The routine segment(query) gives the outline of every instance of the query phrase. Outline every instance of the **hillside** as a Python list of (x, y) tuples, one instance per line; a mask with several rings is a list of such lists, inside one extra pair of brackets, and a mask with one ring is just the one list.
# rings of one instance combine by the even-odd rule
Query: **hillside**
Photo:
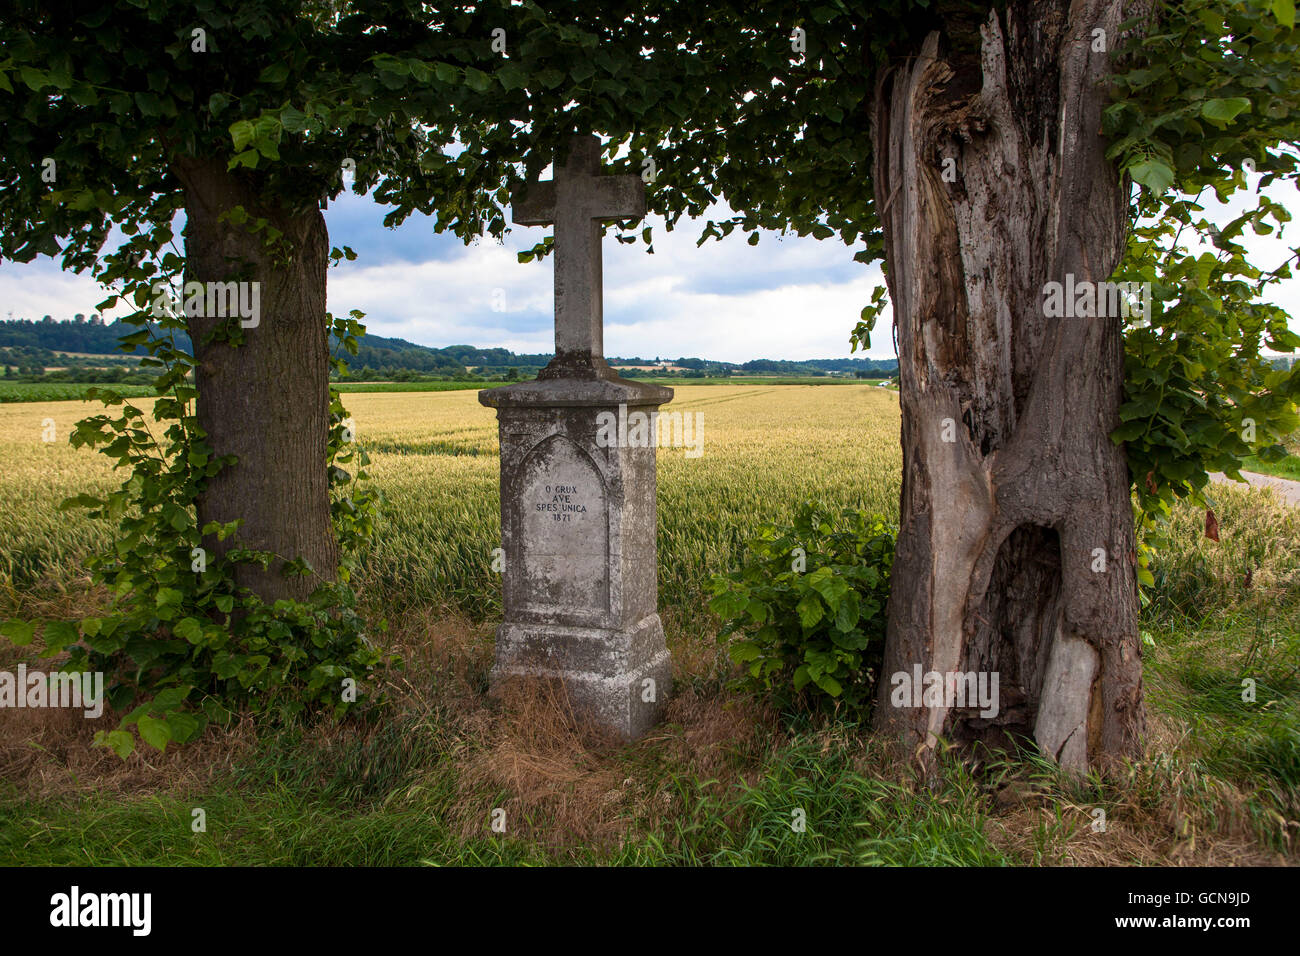
[[(454, 345), (438, 348), (421, 345), (403, 339), (367, 334), (360, 339), (358, 354), (348, 360), (354, 379), (391, 378), (402, 372), (442, 376), (466, 375), (471, 368), (485, 375), (507, 374), (512, 368), (525, 373), (542, 368), (550, 361), (552, 353), (521, 354), (502, 348), (482, 348), (471, 345)], [(123, 357), (117, 341), (137, 328), (122, 322), (105, 323), (98, 315), (79, 316), (60, 322), (47, 315), (38, 321), (23, 319), (0, 320), (0, 359), (18, 366), (40, 368), (94, 364), (90, 356)], [(897, 373), (897, 360), (853, 358), (799, 360), (759, 359), (737, 364), (694, 357), (655, 358), (609, 357), (611, 366), (657, 366), (666, 362), (676, 367), (674, 371), (638, 373), (638, 377), (658, 375), (688, 377), (721, 377), (737, 375), (820, 376), (830, 375), (887, 376)], [(187, 336), (179, 334), (176, 343), (188, 352), (192, 348)], [(56, 353), (80, 353), (76, 362)], [(144, 355), (144, 347), (136, 347), (134, 354)]]

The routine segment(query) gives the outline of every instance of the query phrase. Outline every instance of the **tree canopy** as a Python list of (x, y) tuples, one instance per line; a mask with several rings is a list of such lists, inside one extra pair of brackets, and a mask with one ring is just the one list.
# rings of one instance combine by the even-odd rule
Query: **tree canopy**
[[(979, 56), (980, 28), (996, 5), (962, 2), (617, 2), (595, 5), (520, 3), (319, 2), (183, 3), (137, 0), (116, 13), (88, 3), (60, 13), (23, 1), (5, 18), (0, 104), (9, 160), (0, 176), (0, 254), (21, 261), (61, 251), (66, 268), (90, 269), (114, 226), (128, 237), (121, 251), (98, 259), (102, 278), (110, 283), (165, 246), (182, 201), (176, 170), (178, 156), (215, 157), (286, 204), (326, 204), (344, 188), (341, 169), (355, 170), (352, 188), (390, 206), (389, 225), (420, 211), (464, 239), (506, 232), (511, 195), (550, 161), (565, 136), (580, 129), (608, 137), (610, 155), (647, 174), (650, 206), (673, 228), (684, 217), (706, 217), (700, 239), (771, 229), (842, 240), (864, 263), (882, 256), (878, 202), (872, 191), (869, 109), (879, 71), (936, 30), (956, 56)], [(1123, 52), (1104, 126), (1113, 160), (1135, 183), (1130, 250), (1116, 278), (1153, 283), (1154, 314), (1128, 328), (1127, 402), (1117, 439), (1127, 441), (1137, 488), (1152, 509), (1204, 486), (1208, 471), (1225, 470), (1294, 427), (1298, 377), (1271, 368), (1261, 350), (1290, 352), (1300, 345), (1282, 310), (1262, 303), (1270, 284), (1290, 276), (1289, 263), (1253, 263), (1242, 240), (1247, 230), (1266, 235), (1290, 218), (1262, 189), (1296, 179), (1300, 129), (1300, 68), (1292, 0), (1179, 0), (1130, 6), (1137, 18), (1101, 42)], [(1211, 220), (1198, 200), (1208, 195), (1225, 202), (1255, 185), (1251, 207), (1227, 224)], [(886, 304), (882, 289), (865, 309), (853, 339), (864, 344)], [(733, 213), (714, 222), (719, 202)]]
[[(148, 283), (197, 267), (206, 279), (227, 279), (225, 246), (239, 226), (262, 237), (267, 253), (257, 264), (280, 293), (284, 320), (254, 346), (274, 355), (272, 362), (222, 356), (195, 368), (211, 375), (205, 397), (241, 401), (250, 384), (269, 394), (287, 354), (312, 348), (311, 386), (292, 405), (264, 404), (266, 434), (329, 430), (336, 450), (341, 406), (325, 409), (324, 260), (352, 258), (351, 250), (329, 250), (319, 214), (352, 177), (352, 189), (388, 206), (391, 226), (419, 212), (465, 241), (508, 231), (508, 205), (576, 132), (607, 139), (607, 161), (643, 174), (650, 208), (671, 228), (703, 218), (700, 241), (766, 229), (840, 240), (859, 263), (883, 259), (898, 189), (932, 187), (945, 157), (910, 151), (900, 162), (892, 192), (878, 196), (886, 83), (922, 60), (946, 73), (930, 78), (944, 100), (944, 137), (961, 145), (988, 138), (997, 120), (975, 108), (993, 82), (1014, 135), (1032, 139), (1040, 163), (1081, 156), (1095, 173), (1100, 151), (1091, 132), (1059, 122), (1057, 96), (1066, 96), (1050, 77), (989, 77), (997, 56), (1036, 68), (1071, 61), (1072, 77), (1107, 77), (1098, 133), (1107, 139), (1104, 175), (1071, 177), (1072, 188), (1098, 185), (1101, 240), (1090, 247), (1087, 208), (1070, 206), (1069, 254), (1089, 270), (1125, 245), (1114, 279), (1150, 284), (1150, 309), (1125, 321), (1122, 402), (1119, 388), (1085, 391), (1098, 408), (1090, 427), (1073, 433), (1076, 472), (1093, 483), (1072, 502), (1027, 501), (1024, 521), (970, 537), (1003, 537), (935, 587), (949, 587), (941, 628), (955, 654), (979, 626), (963, 617), (980, 603), (990, 579), (984, 562), (1063, 560), (1052, 536), (1080, 516), (1042, 516), (1108, 495), (1108, 528), (1131, 541), (1123, 463), (1105, 435), (1122, 444), (1148, 530), (1180, 495), (1200, 499), (1212, 470), (1234, 474), (1245, 455), (1277, 453), (1277, 439), (1295, 428), (1300, 371), (1275, 369), (1262, 350), (1300, 348), (1284, 311), (1263, 301), (1295, 257), (1280, 263), (1251, 262), (1246, 233), (1268, 234), (1290, 219), (1262, 189), (1300, 181), (1300, 79), (1294, 0), (976, 3), (967, 0), (545, 3), (498, 1), (132, 0), (119, 10), (81, 2), (57, 10), (19, 0), (0, 24), (0, 122), (6, 130), (6, 160), (0, 173), (0, 257), (30, 262), (37, 254), (60, 255), (66, 268), (92, 271), (145, 307)], [(964, 477), (988, 492), (997, 464), (993, 438), (1008, 437), (1038, 374), (1057, 376), (1060, 356), (1107, 350), (1094, 367), (1109, 376), (1119, 361), (1118, 333), (1105, 323), (1071, 335), (1015, 315), (1011, 336), (1024, 331), (1019, 378), (1009, 374), (993, 386), (990, 407), (1013, 423), (1005, 435), (970, 425)], [(1092, 585), (1067, 587), (1071, 614), (1061, 617), (1053, 597), (1067, 572), (1043, 572), (1040, 600), (1030, 608), (989, 597), (1007, 625), (1060, 636), (1080, 655), (1090, 642), (1125, 660), (1104, 682), (1111, 712), (1119, 695), (1141, 702), (1128, 643), (1132, 615), (1099, 622), (1086, 599)], [(924, 450), (908, 420), (909, 394), (942, 414), (969, 396), (969, 370), (947, 353), (931, 378), (950, 376), (957, 388), (927, 391), (907, 376), (934, 357), (916, 345), (963, 314), (986, 333), (1000, 303), (930, 297), (903, 349), (904, 449)], [(933, 262), (884, 262), (893, 283), (904, 267), (966, 269), (956, 237), (922, 237)], [(960, 168), (933, 208), (992, 214), (990, 206), (967, 202)], [(1037, 262), (1008, 282), (1022, 281), (1015, 307), (1032, 311), (1036, 285), (1057, 263)], [(159, 391), (176, 390), (154, 408), (181, 412), (184, 361), (158, 378)], [(917, 568), (944, 550), (921, 529), (900, 550)], [(854, 342), (865, 343), (888, 302), (882, 288), (864, 305)], [(195, 241), (188, 260), (170, 250), (173, 222), (183, 208)], [(1057, 196), (1035, 197), (1028, 214), (1039, 229), (1063, 208)], [(1227, 222), (1206, 207), (1251, 191), (1246, 211)], [(1023, 457), (1023, 472), (1044, 486), (1044, 446)], [(1106, 593), (1121, 605), (1132, 600), (1132, 576), (1114, 578)], [(925, 476), (936, 495), (959, 483), (942, 466)], [(1059, 413), (1036, 408), (1035, 426), (1064, 434)], [(313, 473), (324, 467), (323, 448), (305, 448), (299, 468)], [(276, 448), (245, 445), (264, 460), (240, 465), (272, 469)], [(1070, 699), (1071, 715), (1091, 713), (1089, 686)], [(653, 245), (653, 230), (619, 231), (619, 240)], [(913, 631), (933, 623), (932, 606), (917, 604)], [(1140, 730), (1140, 706), (1122, 730), (1127, 748)], [(183, 474), (173, 488), (198, 496), (202, 482)], [(1069, 137), (1089, 140), (1083, 151), (1050, 148)], [(356, 322), (334, 327), (355, 348)], [(1123, 10), (1103, 26), (1079, 18)], [(1043, 169), (1007, 169), (1020, 184)], [(188, 501), (172, 502), (179, 535)], [(1004, 360), (1011, 347), (998, 343), (984, 358)], [(125, 238), (117, 249), (104, 251), (115, 228)], [(973, 287), (956, 275), (952, 297)], [(1095, 90), (1072, 89), (1095, 108)], [(217, 184), (194, 188), (201, 172)]]

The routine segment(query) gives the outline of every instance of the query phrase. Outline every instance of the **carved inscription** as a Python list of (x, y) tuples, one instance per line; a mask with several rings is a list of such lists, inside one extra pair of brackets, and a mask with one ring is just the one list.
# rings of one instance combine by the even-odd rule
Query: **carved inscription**
[(522, 578), (519, 582), (525, 601), (536, 609), (548, 608), (561, 617), (581, 617), (602, 613), (608, 609), (608, 520), (606, 495), (602, 477), (591, 460), (566, 438), (554, 436), (535, 447), (523, 464), (519, 497), (522, 562)]

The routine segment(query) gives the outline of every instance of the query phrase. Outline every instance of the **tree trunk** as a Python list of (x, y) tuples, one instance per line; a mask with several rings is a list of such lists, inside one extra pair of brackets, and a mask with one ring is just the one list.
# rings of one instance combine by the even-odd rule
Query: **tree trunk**
[[(878, 728), (902, 736), (926, 760), (939, 738), (1000, 744), (1029, 739), (1065, 767), (1081, 770), (1139, 754), (1144, 726), (1130, 481), (1123, 448), (1112, 443), (1123, 387), (1123, 343), (1120, 317), (1050, 318), (1043, 309), (1047, 282), (1105, 282), (1118, 262), (1126, 239), (1128, 187), (1105, 157), (1100, 125), (1111, 53), (1095, 50), (1097, 28), (1111, 51), (1118, 42), (1122, 3), (1117, 0), (1018, 1), (996, 11), (975, 31), (930, 34), (918, 55), (881, 72), (874, 107), (875, 191), (881, 210), (900, 361), (903, 461), (901, 518), (876, 719)], [(946, 698), (941, 706), (899, 706), (893, 674), (914, 674), (997, 673), (998, 713), (982, 717), (980, 705)]]
[[(329, 362), (326, 308), (327, 231), (320, 209), (286, 210), (258, 196), (220, 162), (188, 160), (176, 165), (186, 191), (186, 282), (258, 281), (261, 305), (256, 324), (246, 319), (242, 345), (233, 348), (216, 330), (240, 326), (240, 320), (207, 315), (188, 315), (187, 320), (197, 362), (198, 420), (215, 455), (235, 454), (239, 460), (213, 478), (197, 502), (199, 522), (243, 520), (236, 541), (217, 542), (214, 535), (203, 540), (209, 555), (221, 554), (233, 546), (273, 552), (279, 557), (265, 570), (249, 563), (238, 566), (235, 579), (268, 602), (283, 598), (302, 599), (337, 572), (338, 546), (331, 519), (326, 455), (329, 427)], [(290, 256), (287, 263), (263, 249), (263, 235), (220, 220), (220, 215), (241, 204), (252, 218), (265, 217), (284, 234)], [(283, 562), (302, 557), (316, 573), (305, 577), (283, 574)]]

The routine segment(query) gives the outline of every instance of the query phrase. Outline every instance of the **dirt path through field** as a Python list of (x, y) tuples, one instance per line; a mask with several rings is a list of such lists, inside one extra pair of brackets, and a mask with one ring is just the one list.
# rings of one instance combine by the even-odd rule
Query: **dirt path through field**
[[(1293, 506), (1300, 506), (1300, 481), (1286, 479), (1252, 472), (1242, 471), (1242, 476), (1246, 478), (1251, 487), (1268, 487), (1273, 489), (1279, 498)], [(1212, 473), (1210, 477), (1214, 482), (1238, 484), (1221, 473)]]

